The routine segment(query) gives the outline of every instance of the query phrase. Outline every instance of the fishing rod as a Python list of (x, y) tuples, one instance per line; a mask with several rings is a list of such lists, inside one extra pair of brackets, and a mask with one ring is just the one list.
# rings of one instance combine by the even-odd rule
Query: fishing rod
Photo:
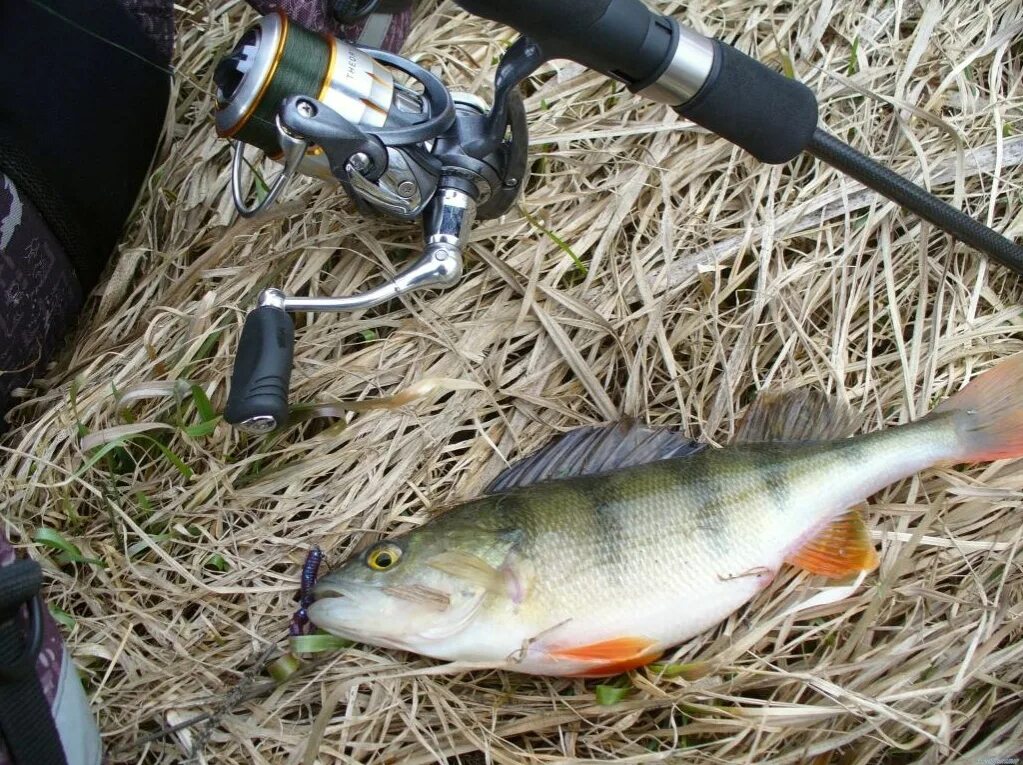
[(673, 107), (680, 115), (731, 141), (765, 163), (783, 165), (805, 152), (830, 165), (1018, 273), (1023, 275), (1023, 248), (858, 151), (820, 127), (817, 99), (806, 85), (773, 70), (722, 41), (703, 36), (670, 17), (656, 13), (638, 0), (455, 0), (465, 11), (515, 28), (529, 45), (536, 47), (536, 64), (559, 58), (570, 59), (625, 84), (632, 93)]
[[(1018, 273), (1023, 274), (1023, 248), (839, 140), (820, 126), (817, 99), (806, 85), (773, 70), (723, 42), (708, 38), (635, 0), (456, 0), (467, 12), (511, 26), (522, 35), (506, 52), (497, 66), (491, 104), (473, 94), (452, 92), (439, 78), (404, 57), (311, 33), (279, 13), (266, 16), (247, 32), (214, 72), (218, 91), (217, 133), (233, 140), (232, 191), (240, 215), (253, 217), (269, 207), (296, 174), (336, 180), (361, 211), (423, 224), (424, 250), (410, 266), (367, 292), (341, 297), (294, 296), (274, 287), (263, 290), (244, 324), (224, 419), (244, 431), (262, 435), (288, 422), (288, 395), (294, 348), (293, 312), (347, 312), (369, 308), (418, 290), (453, 286), (463, 274), (463, 251), (475, 221), (498, 217), (509, 211), (526, 183), (528, 131), (519, 85), (547, 61), (568, 58), (624, 84), (632, 93), (673, 107), (680, 115), (729, 140), (767, 164), (785, 164), (805, 152), (833, 166)], [(261, 200), (250, 205), (244, 192), (244, 146), (255, 145), (284, 166)]]

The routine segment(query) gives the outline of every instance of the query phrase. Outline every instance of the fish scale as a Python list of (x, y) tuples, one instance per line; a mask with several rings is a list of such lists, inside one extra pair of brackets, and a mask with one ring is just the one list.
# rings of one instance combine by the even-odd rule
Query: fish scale
[[(845, 576), (877, 566), (877, 556), (861, 519), (847, 510), (886, 485), (934, 464), (1023, 455), (1023, 359), (1021, 355), (986, 374), (920, 422), (858, 437), (816, 442), (747, 443), (709, 449), (634, 426), (591, 429), (527, 460), (528, 465), (498, 480), (502, 491), (459, 505), (409, 534), (382, 542), (320, 581), (309, 616), (315, 624), (335, 634), (446, 659), (478, 662), (533, 673), (588, 676), (620, 672), (650, 661), (666, 649), (717, 624), (768, 585), (785, 560), (826, 576)], [(783, 435), (788, 422), (805, 434), (820, 419), (820, 430), (850, 418), (805, 395), (777, 398), (754, 412), (762, 433)], [(564, 457), (592, 472), (553, 480)], [(369, 557), (380, 544), (388, 549), (389, 570), (372, 571)], [(566, 448), (582, 444), (588, 453), (566, 455)], [(630, 463), (630, 454), (640, 454), (643, 462)]]
[[(761, 469), (752, 450), (746, 454), (731, 454), (723, 472), (717, 454), (711, 450), (695, 457), (652, 464), (605, 476), (570, 480), (559, 486), (537, 487), (525, 493), (520, 524), (527, 534), (521, 553), (534, 562), (558, 561), (557, 575), (537, 581), (535, 593), (523, 615), (531, 617), (539, 631), (554, 625), (542, 623), (569, 614), (577, 621), (596, 622), (608, 611), (616, 611), (622, 599), (667, 599), (687, 607), (678, 598), (708, 596), (715, 587), (735, 588), (721, 582), (761, 567), (777, 567), (786, 550), (765, 551), (759, 542), (769, 530), (771, 514), (787, 510), (763, 500)], [(609, 536), (593, 517), (614, 515), (618, 534)], [(599, 510), (589, 498), (604, 491), (617, 498)], [(657, 635), (664, 627), (646, 622), (645, 633), (666, 641), (671, 635)], [(620, 629), (622, 619), (614, 618), (614, 629)], [(584, 481), (591, 488), (580, 491), (579, 484)]]

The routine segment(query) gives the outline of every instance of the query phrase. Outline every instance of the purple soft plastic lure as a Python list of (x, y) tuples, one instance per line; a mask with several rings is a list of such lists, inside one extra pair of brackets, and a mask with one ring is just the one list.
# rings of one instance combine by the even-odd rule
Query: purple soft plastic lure
[(300, 588), (297, 598), (300, 605), (292, 617), (289, 629), (289, 634), (294, 637), (304, 635), (309, 621), (307, 610), (313, 599), (312, 590), (317, 578), (319, 568), (323, 558), (323, 554), (319, 547), (313, 546), (307, 555), (302, 572)]

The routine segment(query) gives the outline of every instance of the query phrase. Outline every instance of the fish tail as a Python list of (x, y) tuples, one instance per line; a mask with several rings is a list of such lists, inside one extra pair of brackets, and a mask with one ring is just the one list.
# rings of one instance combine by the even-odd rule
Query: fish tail
[(934, 409), (934, 415), (951, 414), (956, 436), (956, 451), (953, 462), (982, 462), (1023, 456), (1023, 353), (1009, 358), (971, 382), (961, 391)]

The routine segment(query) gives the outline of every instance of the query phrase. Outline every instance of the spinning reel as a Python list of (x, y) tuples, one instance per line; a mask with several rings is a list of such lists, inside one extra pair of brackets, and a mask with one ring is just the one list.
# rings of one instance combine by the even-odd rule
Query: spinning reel
[[(370, 308), (418, 289), (451, 287), (462, 276), (464, 248), (475, 220), (499, 217), (509, 210), (524, 185), (527, 169), (527, 125), (522, 101), (514, 86), (502, 85), (502, 75), (522, 69), (523, 52), (510, 51), (500, 68), (493, 109), (473, 94), (452, 93), (433, 73), (397, 55), (314, 34), (278, 13), (262, 18), (218, 66), (214, 76), (218, 89), (217, 131), (223, 137), (234, 138), (231, 184), (236, 207), (243, 217), (255, 216), (274, 202), (295, 174), (337, 180), (360, 211), (408, 221), (422, 219), (425, 244), (422, 254), (401, 272), (367, 292), (341, 297), (291, 296), (276, 288), (265, 289), (245, 321), (224, 419), (249, 433), (265, 433), (286, 424), (295, 327), (288, 312), (344, 312)], [(244, 145), (254, 145), (283, 166), (261, 201), (250, 204), (244, 195)], [(394, 74), (404, 75), (409, 84), (399, 83)]]

